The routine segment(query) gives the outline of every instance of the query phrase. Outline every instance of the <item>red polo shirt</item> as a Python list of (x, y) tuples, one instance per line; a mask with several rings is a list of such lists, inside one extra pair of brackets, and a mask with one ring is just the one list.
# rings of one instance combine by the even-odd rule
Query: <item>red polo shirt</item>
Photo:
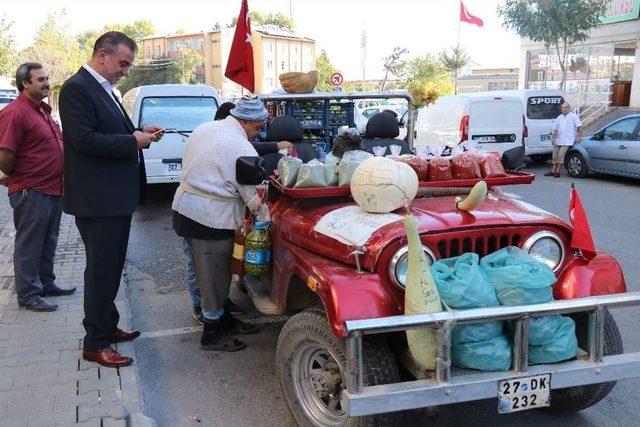
[(15, 154), (15, 165), (9, 181), (9, 194), (24, 189), (32, 188), (42, 193), (57, 196), (62, 195), (63, 165), (63, 142), (61, 130), (51, 115), (51, 107), (43, 101), (39, 106), (25, 95), (21, 93), (19, 97), (0, 111), (0, 147), (9, 150)]

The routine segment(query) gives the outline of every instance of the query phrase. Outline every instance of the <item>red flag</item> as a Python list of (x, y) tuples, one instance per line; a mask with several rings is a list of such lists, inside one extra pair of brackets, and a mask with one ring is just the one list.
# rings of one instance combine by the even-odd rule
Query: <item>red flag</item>
[(226, 77), (246, 88), (251, 92), (254, 92), (255, 84), (253, 53), (251, 38), (251, 28), (249, 16), (247, 0), (242, 0), (242, 4), (239, 16), (237, 22), (234, 36), (227, 65), (225, 72)]
[(482, 27), (484, 23), (483, 24), (483, 20), (478, 17), (474, 16), (470, 14), (465, 6), (461, 0), (460, 5), (460, 21), (468, 23), (477, 25), (478, 27)]
[(589, 223), (585, 212), (576, 189), (572, 186), (570, 195), (569, 210), (569, 218), (573, 226), (573, 232), (571, 238), (571, 248), (581, 250), (584, 257), (590, 260), (596, 255), (595, 247), (591, 233)]

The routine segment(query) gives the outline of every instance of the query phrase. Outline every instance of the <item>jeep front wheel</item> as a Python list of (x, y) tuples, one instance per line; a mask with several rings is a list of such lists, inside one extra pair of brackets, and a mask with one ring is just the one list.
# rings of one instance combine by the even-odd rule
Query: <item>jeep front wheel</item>
[[(399, 424), (400, 414), (396, 412), (378, 415), (353, 418), (349, 418), (341, 403), (342, 391), (346, 389), (345, 378), (345, 343), (333, 334), (323, 311), (313, 308), (299, 313), (288, 320), (279, 336), (276, 355), (277, 371), (287, 403), (299, 426), (395, 426)], [(365, 385), (372, 385), (398, 382), (400, 377), (394, 357), (384, 341), (375, 337), (367, 337), (363, 342), (364, 379)]]
[[(587, 408), (594, 405), (608, 395), (614, 387), (617, 382), (609, 382), (554, 390), (551, 393), (551, 405), (550, 410), (553, 412), (576, 412)], [(622, 340), (616, 323), (609, 311), (605, 311), (604, 336), (604, 356), (622, 354), (623, 352)], [(578, 346), (582, 349), (588, 348), (588, 315), (585, 313), (577, 313), (571, 316), (574, 320), (576, 324), (576, 334), (578, 342)]]

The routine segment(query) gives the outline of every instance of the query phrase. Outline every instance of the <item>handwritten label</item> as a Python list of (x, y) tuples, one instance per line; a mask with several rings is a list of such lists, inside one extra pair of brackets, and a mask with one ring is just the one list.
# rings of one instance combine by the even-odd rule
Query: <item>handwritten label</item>
[(375, 231), (391, 223), (403, 220), (402, 216), (390, 213), (384, 214), (377, 214), (369, 213), (363, 210), (358, 206), (347, 206), (330, 212), (323, 216), (314, 227), (314, 231), (335, 239), (344, 244), (360, 246), (365, 244), (371, 237)]

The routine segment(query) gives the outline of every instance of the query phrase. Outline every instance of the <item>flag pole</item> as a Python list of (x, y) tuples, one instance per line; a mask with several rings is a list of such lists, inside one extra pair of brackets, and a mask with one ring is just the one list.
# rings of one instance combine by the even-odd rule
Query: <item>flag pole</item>
[[(457, 47), (459, 50), (460, 46), (460, 37), (461, 25), (460, 14), (459, 17), (458, 22), (457, 39)], [(462, 8), (462, 1), (460, 1), (460, 8)]]

